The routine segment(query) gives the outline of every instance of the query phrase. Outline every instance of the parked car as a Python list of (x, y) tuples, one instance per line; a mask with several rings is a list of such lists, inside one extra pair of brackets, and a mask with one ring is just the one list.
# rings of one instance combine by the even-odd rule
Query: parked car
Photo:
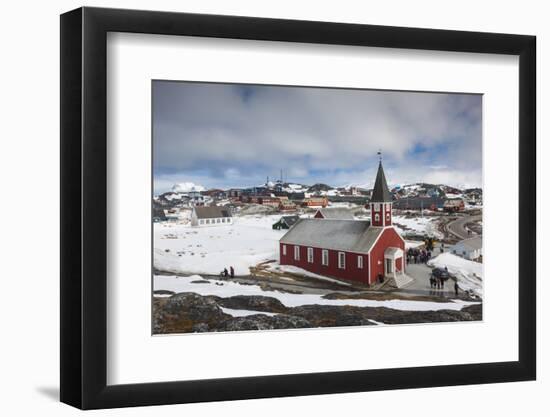
[(441, 279), (445, 281), (449, 279), (451, 276), (447, 270), (440, 268), (434, 268), (432, 271), (432, 277), (437, 279)]

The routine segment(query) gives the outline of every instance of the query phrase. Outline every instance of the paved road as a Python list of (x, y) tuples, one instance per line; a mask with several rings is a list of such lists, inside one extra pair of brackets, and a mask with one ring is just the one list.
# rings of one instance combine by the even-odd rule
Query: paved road
[(482, 215), (478, 215), (472, 216), (466, 215), (448, 223), (446, 226), (447, 230), (448, 231), (455, 236), (460, 239), (466, 239), (473, 236), (469, 234), (466, 228), (466, 224), (476, 222), (482, 220)]
[(405, 294), (409, 293), (423, 295), (428, 295), (446, 298), (456, 298), (454, 290), (454, 281), (451, 279), (446, 282), (443, 289), (435, 289), (431, 288), (429, 279), (432, 271), (432, 269), (425, 264), (407, 264), (406, 271), (407, 275), (413, 278), (413, 282), (402, 289), (396, 290), (396, 292)]

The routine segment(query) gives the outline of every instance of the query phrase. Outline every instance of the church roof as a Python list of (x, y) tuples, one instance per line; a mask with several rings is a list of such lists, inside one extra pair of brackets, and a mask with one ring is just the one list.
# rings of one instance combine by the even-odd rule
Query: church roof
[(201, 219), (218, 218), (227, 217), (231, 217), (231, 213), (227, 208), (219, 206), (198, 206), (194, 208), (197, 218)]
[(380, 161), (374, 186), (371, 197), (371, 202), (392, 202), (392, 196), (388, 188), (386, 179), (384, 171), (382, 166), (382, 162)]
[(336, 250), (361, 253), (368, 253), (379, 236), (383, 231), (383, 227), (371, 227), (369, 221), (328, 219), (321, 221), (314, 219), (301, 219), (279, 240), (282, 243)]
[(351, 211), (345, 208), (341, 208), (337, 207), (338, 208), (322, 208), (318, 210), (325, 219), (334, 219), (349, 220), (353, 220), (354, 217)]
[(281, 217), (280, 221), (285, 223), (290, 227), (294, 225), (299, 219), (299, 216), (297, 215), (292, 215), (290, 216), (282, 216), (282, 219)]

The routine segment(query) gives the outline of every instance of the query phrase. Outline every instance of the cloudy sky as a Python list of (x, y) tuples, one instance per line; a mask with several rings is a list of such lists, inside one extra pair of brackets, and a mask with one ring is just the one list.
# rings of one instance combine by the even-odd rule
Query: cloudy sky
[(338, 89), (153, 81), (153, 164), (155, 193), (167, 191), (177, 182), (193, 182), (208, 187), (222, 188), (252, 186), (264, 183), (267, 176), (278, 179), (282, 168), (287, 181), (309, 184), (321, 182), (334, 186), (353, 184), (368, 186), (373, 183), (376, 171), (377, 151), (381, 149), (388, 182), (393, 185), (417, 182), (442, 183), (455, 186), (482, 186), (482, 143), (481, 139), (482, 99), (481, 95), (420, 93), (347, 89)]

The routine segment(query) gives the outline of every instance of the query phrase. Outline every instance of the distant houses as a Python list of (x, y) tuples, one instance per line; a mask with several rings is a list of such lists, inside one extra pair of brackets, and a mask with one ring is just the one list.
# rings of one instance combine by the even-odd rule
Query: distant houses
[(310, 197), (308, 198), (304, 198), (302, 202), (302, 206), (305, 207), (315, 208), (318, 207), (326, 207), (328, 204), (328, 199), (325, 197)]
[(191, 215), (191, 226), (216, 226), (232, 224), (233, 221), (232, 216), (228, 208), (219, 206), (195, 206)]
[(212, 200), (210, 196), (206, 195), (203, 195), (200, 191), (190, 191), (188, 194), (188, 204), (191, 206), (202, 206), (206, 204)]
[(280, 202), (278, 207), (280, 212), (286, 212), (295, 211), (297, 207), (295, 203), (289, 200), (288, 198), (284, 199), (280, 198)]
[(280, 220), (272, 225), (272, 228), (275, 230), (285, 229), (289, 229), (300, 219), (298, 215), (295, 215), (291, 216), (282, 216)]
[(469, 260), (477, 260), (481, 258), (482, 254), (482, 236), (477, 236), (460, 241), (454, 245), (450, 249), (451, 253)]
[(451, 198), (446, 200), (443, 207), (444, 211), (450, 212), (454, 212), (463, 211), (465, 207), (464, 199), (460, 198)]
[(423, 196), (421, 197), (406, 197), (398, 199), (393, 202), (393, 208), (400, 210), (430, 210), (435, 211), (444, 207), (445, 199), (438, 197)]
[(429, 210), (434, 211), (443, 210), (449, 212), (454, 212), (463, 211), (465, 207), (464, 199), (460, 197), (444, 198), (437, 196), (419, 196), (417, 197), (405, 197), (394, 200), (393, 205), (394, 208), (400, 210)]
[(280, 203), (280, 199), (276, 197), (267, 196), (263, 196), (259, 195), (261, 196), (249, 196), (246, 202), (254, 204), (258, 204), (263, 205), (274, 207), (278, 207)]

